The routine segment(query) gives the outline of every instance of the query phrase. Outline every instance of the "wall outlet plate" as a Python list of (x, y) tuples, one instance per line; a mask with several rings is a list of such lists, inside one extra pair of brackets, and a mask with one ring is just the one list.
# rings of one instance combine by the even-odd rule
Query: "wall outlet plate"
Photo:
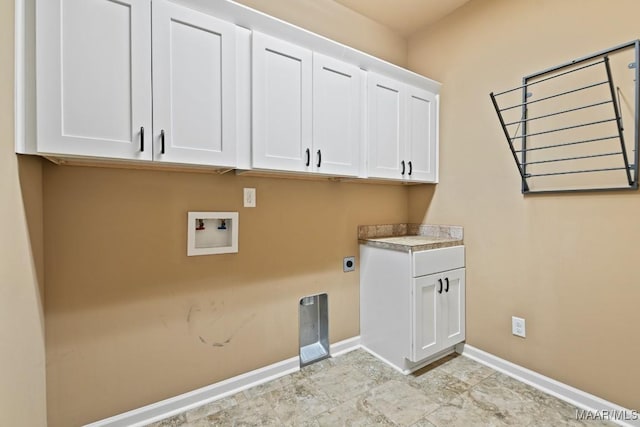
[(256, 189), (254, 188), (244, 188), (243, 191), (243, 206), (246, 207), (256, 207)]
[(355, 257), (353, 256), (348, 256), (350, 257), (345, 257), (343, 260), (343, 271), (346, 272), (354, 271), (355, 269)]
[(512, 319), (512, 334), (516, 336), (519, 336), (525, 338), (526, 336), (526, 327), (525, 320), (526, 319), (513, 316)]

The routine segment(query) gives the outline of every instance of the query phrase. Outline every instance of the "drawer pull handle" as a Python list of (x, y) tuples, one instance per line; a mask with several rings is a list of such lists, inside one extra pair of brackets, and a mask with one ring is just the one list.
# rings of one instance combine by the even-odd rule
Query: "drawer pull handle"
[(445, 279), (446, 285), (445, 292), (447, 292), (448, 294), (449, 290), (449, 281), (448, 277), (446, 278)]
[(443, 283), (442, 279), (438, 279), (439, 285), (438, 293), (441, 294), (443, 290)]

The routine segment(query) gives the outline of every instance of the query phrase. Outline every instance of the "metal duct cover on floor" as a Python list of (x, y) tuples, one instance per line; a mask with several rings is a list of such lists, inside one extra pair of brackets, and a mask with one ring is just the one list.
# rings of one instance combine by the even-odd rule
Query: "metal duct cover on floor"
[(300, 366), (303, 367), (326, 358), (330, 357), (328, 335), (328, 295), (326, 293), (316, 295), (303, 297), (299, 303), (299, 322)]

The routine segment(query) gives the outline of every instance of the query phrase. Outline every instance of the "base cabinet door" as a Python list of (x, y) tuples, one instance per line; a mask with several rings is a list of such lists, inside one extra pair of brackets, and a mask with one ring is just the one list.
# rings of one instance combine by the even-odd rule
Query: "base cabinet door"
[(445, 285), (441, 300), (441, 306), (442, 348), (446, 348), (457, 344), (461, 342), (465, 339), (465, 268), (448, 271), (442, 274)]
[(412, 322), (412, 351), (410, 361), (417, 362), (465, 340), (465, 268), (435, 274), (418, 277), (413, 279), (412, 307), (413, 311)]
[(196, 11), (162, 0), (153, 0), (153, 72), (154, 160), (164, 162), (234, 167), (236, 163), (235, 113), (236, 107), (235, 25)]
[(413, 301), (412, 332), (411, 361), (417, 362), (440, 350), (441, 346), (439, 341), (440, 315), (440, 294), (438, 292), (442, 280), (440, 274), (434, 274), (413, 279), (412, 299)]
[(152, 160), (151, 135), (152, 118), (151, 73), (151, 0), (92, 0), (47, 0), (36, 2), (36, 18), (38, 29), (36, 33), (37, 141), (39, 153), (100, 157), (120, 159)]

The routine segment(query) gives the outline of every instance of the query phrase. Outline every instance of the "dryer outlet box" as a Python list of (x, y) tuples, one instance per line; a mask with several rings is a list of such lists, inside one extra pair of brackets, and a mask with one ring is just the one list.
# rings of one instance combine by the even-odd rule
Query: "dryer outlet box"
[(345, 257), (343, 260), (343, 271), (346, 272), (354, 271), (355, 269), (355, 257), (353, 256), (348, 256), (350, 257)]

